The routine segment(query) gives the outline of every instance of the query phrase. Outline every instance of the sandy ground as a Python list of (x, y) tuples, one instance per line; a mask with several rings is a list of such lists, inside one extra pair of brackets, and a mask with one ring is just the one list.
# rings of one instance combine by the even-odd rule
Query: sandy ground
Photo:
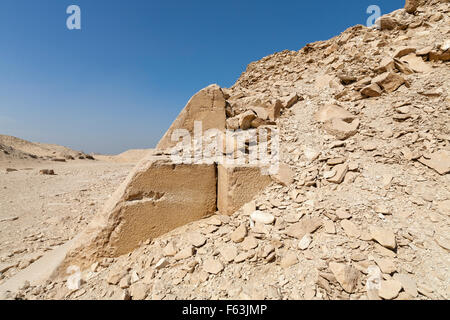
[[(100, 210), (105, 201), (125, 178), (135, 163), (124, 163), (84, 160), (78, 160), (61, 163), (50, 161), (36, 160), (18, 161), (0, 161), (0, 284), (53, 248), (64, 243), (73, 237), (87, 225), (93, 215)], [(41, 169), (51, 169), (55, 171), (55, 175), (43, 175), (39, 173)], [(7, 172), (6, 168), (13, 168), (19, 171)]]

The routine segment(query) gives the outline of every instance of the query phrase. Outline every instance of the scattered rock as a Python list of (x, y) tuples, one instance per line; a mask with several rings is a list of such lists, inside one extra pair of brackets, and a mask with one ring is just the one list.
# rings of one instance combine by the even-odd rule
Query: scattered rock
[(374, 83), (365, 87), (361, 90), (361, 94), (364, 96), (369, 97), (377, 97), (381, 96), (382, 92), (382, 90), (380, 86), (378, 84)]
[(348, 236), (354, 238), (359, 238), (360, 236), (360, 231), (356, 226), (355, 224), (348, 220), (345, 220), (341, 221), (341, 226), (344, 230), (344, 231), (347, 235)]
[(55, 174), (54, 170), (47, 169), (43, 169), (38, 172), (42, 175), (55, 175)]
[(347, 293), (351, 293), (355, 292), (358, 284), (359, 278), (359, 271), (352, 267), (342, 263), (330, 262), (329, 264), (329, 268), (341, 286)]
[(413, 298), (417, 298), (418, 292), (417, 286), (415, 281), (410, 275), (397, 273), (393, 275), (393, 279), (401, 283), (402, 286), (404, 290), (407, 294)]
[(20, 218), (17, 216), (12, 216), (14, 217), (10, 217), (2, 218), (1, 217), (0, 222), (10, 222), (18, 220)]
[(242, 242), (245, 238), (247, 235), (247, 229), (245, 225), (241, 225), (231, 234), (230, 238), (233, 242), (238, 243)]
[(211, 274), (217, 274), (221, 272), (224, 268), (224, 267), (220, 261), (212, 258), (208, 258), (204, 263), (203, 266), (203, 270)]
[(185, 248), (180, 251), (174, 256), (175, 260), (183, 260), (191, 257), (194, 255), (195, 251), (193, 247), (190, 246)]
[(300, 241), (298, 245), (299, 249), (304, 250), (308, 249), (312, 241), (312, 239), (311, 235), (307, 234), (300, 240)]
[(107, 278), (106, 279), (108, 283), (113, 285), (117, 285), (122, 278), (126, 275), (126, 271), (122, 270), (111, 270), (107, 276)]
[(255, 248), (258, 246), (258, 242), (257, 241), (254, 237), (250, 236), (248, 238), (247, 236), (241, 244), (242, 249), (247, 251)]
[(410, 47), (402, 47), (398, 49), (397, 49), (394, 54), (394, 58), (400, 58), (402, 57), (416, 52), (416, 48)]
[(346, 175), (348, 171), (348, 165), (346, 164), (341, 164), (334, 167), (336, 174), (332, 176), (333, 177), (326, 179), (330, 182), (337, 184), (339, 184), (343, 182)]
[(298, 263), (298, 260), (297, 255), (295, 252), (291, 252), (291, 251), (284, 255), (280, 262), (280, 266), (283, 268), (288, 268)]
[(448, 252), (450, 252), (450, 240), (441, 236), (437, 236), (436, 235), (435, 240), (437, 244)]
[(440, 175), (444, 175), (450, 173), (450, 152), (445, 150), (442, 150), (426, 156), (425, 155), (418, 159), (418, 161), (434, 170), (440, 174)]
[(343, 119), (334, 118), (324, 123), (324, 128), (327, 133), (334, 136), (340, 140), (345, 140), (355, 135), (359, 127), (359, 123), (360, 123), (358, 119), (354, 119), (350, 120), (350, 119), (343, 120)]
[(395, 250), (397, 246), (396, 241), (395, 235), (392, 231), (376, 227), (371, 227), (370, 230), (371, 235), (373, 239), (383, 246), (389, 249), (394, 250)]
[(249, 129), (251, 126), (252, 121), (256, 118), (256, 116), (254, 112), (250, 110), (239, 115), (239, 125), (240, 129), (245, 130)]
[(406, 12), (410, 14), (414, 14), (416, 11), (420, 3), (420, 1), (418, 0), (406, 0), (405, 7)]
[(298, 239), (302, 239), (306, 234), (311, 234), (313, 233), (322, 226), (322, 222), (321, 219), (317, 218), (303, 218), (300, 222), (293, 224), (286, 229), (286, 233), (287, 235)]
[(346, 210), (342, 208), (340, 208), (336, 210), (335, 213), (338, 218), (342, 220), (348, 219), (352, 218), (351, 217), (350, 213)]
[(176, 255), (177, 251), (173, 243), (171, 242), (169, 242), (163, 250), (164, 257), (165, 256), (169, 256), (171, 257)]
[(193, 233), (189, 238), (190, 242), (193, 246), (197, 248), (201, 247), (205, 244), (207, 240), (205, 236), (204, 236), (199, 233)]
[(255, 222), (257, 222), (265, 224), (271, 224), (274, 222), (275, 218), (273, 215), (267, 212), (259, 211), (254, 211), (251, 215), (251, 219)]
[(231, 262), (235, 259), (238, 254), (237, 248), (233, 245), (227, 245), (220, 249), (220, 253), (225, 262)]
[(331, 234), (335, 234), (336, 232), (335, 224), (330, 220), (325, 220), (324, 223), (324, 228), (326, 233)]
[(147, 297), (149, 289), (148, 286), (142, 283), (136, 283), (130, 287), (129, 292), (132, 299), (133, 300), (143, 300)]
[(395, 280), (389, 280), (385, 281), (381, 281), (380, 288), (378, 293), (380, 297), (386, 300), (391, 300), (396, 298), (399, 294), (401, 289), (402, 289), (402, 285), (399, 281)]
[(283, 163), (279, 165), (279, 167), (278, 171), (276, 174), (272, 175), (271, 176), (274, 181), (281, 184), (285, 186), (288, 186), (293, 183), (294, 179), (294, 173), (291, 168), (287, 165)]
[(387, 72), (373, 79), (372, 82), (377, 84), (385, 90), (386, 92), (391, 93), (395, 91), (402, 85), (405, 83), (405, 79), (401, 76), (395, 73), (391, 72)]
[(394, 19), (388, 16), (381, 16), (377, 21), (381, 30), (394, 30), (397, 26), (397, 21)]
[(387, 274), (391, 274), (397, 271), (395, 264), (391, 259), (385, 258), (380, 258), (376, 257), (375, 260), (376, 263), (379, 267), (383, 273)]
[(170, 264), (169, 262), (166, 258), (162, 258), (156, 263), (155, 268), (157, 270), (162, 269), (166, 267)]

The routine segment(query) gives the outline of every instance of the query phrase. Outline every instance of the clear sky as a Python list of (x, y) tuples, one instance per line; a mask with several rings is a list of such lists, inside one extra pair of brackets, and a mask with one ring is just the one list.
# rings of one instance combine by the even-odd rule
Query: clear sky
[[(229, 0), (225, 1), (203, 0), (179, 1), (142, 0), (0, 0), (0, 134), (9, 134), (33, 141), (59, 144), (87, 152), (118, 153), (131, 148), (146, 148), (154, 146), (193, 94), (210, 83), (216, 83), (223, 87), (231, 86), (250, 62), (284, 49), (299, 50), (307, 43), (331, 38), (354, 24), (364, 24), (370, 15), (365, 12), (369, 5), (379, 5), (383, 15), (404, 6), (404, 0), (321, 0), (317, 1), (287, 0)], [(67, 30), (67, 7), (73, 3), (81, 8), (81, 30)]]

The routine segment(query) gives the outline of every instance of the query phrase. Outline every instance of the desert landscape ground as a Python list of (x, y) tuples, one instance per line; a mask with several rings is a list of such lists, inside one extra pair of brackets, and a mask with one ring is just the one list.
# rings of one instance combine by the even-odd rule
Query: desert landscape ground
[[(175, 299), (328, 300), (342, 299), (361, 300), (448, 300), (450, 295), (450, 4), (447, 0), (407, 1), (405, 7), (381, 17), (378, 28), (357, 25), (329, 40), (312, 43), (297, 51), (282, 51), (252, 63), (230, 89), (211, 85), (194, 95), (154, 150), (132, 150), (116, 156), (82, 153), (58, 146), (33, 143), (7, 136), (0, 136), (0, 292), (2, 299), (72, 299), (171, 300)], [(214, 159), (208, 164), (175, 164), (170, 161), (173, 131), (180, 129), (193, 133), (196, 120), (203, 120), (203, 129), (236, 130), (255, 133), (259, 140), (261, 129), (279, 133), (280, 170), (268, 176), (249, 163), (225, 165)], [(49, 267), (47, 279), (38, 281), (27, 273), (39, 259), (73, 239), (56, 266)], [(234, 158), (251, 153), (252, 144), (248, 142), (243, 146), (220, 152)]]

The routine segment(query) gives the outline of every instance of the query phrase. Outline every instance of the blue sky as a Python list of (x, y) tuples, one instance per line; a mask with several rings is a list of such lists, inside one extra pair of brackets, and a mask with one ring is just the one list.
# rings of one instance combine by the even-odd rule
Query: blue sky
[[(349, 0), (343, 1), (327, 0), (315, 1), (263, 0), (193, 1), (119, 0), (0, 0), (0, 134), (9, 134), (33, 141), (59, 144), (87, 152), (118, 153), (131, 148), (145, 148), (154, 146), (193, 94), (210, 83), (216, 83), (223, 87), (231, 86), (250, 62), (284, 49), (298, 50), (310, 42), (329, 39), (355, 24), (365, 24), (368, 17), (366, 10), (370, 4), (380, 5), (383, 15), (404, 6), (404, 0)], [(67, 8), (71, 3), (81, 7), (81, 30), (68, 30), (66, 26)]]

